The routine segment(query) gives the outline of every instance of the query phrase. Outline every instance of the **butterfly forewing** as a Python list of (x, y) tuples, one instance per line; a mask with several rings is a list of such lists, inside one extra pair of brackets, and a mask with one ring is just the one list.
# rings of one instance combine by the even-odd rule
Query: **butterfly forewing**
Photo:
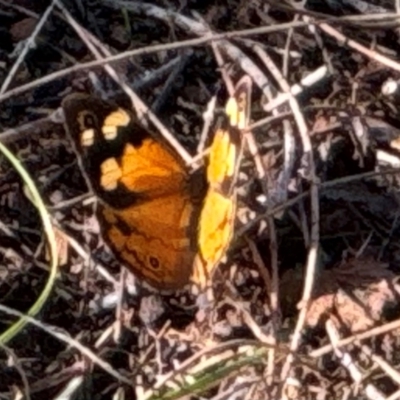
[(157, 138), (136, 122), (133, 114), (115, 105), (87, 95), (74, 94), (67, 97), (62, 104), (64, 110), (67, 130), (72, 141), (81, 166), (89, 186), (100, 200), (97, 210), (103, 238), (119, 259), (135, 273), (157, 288), (164, 289), (173, 289), (181, 287), (187, 282), (191, 273), (196, 247), (195, 227), (197, 223), (198, 207), (193, 201), (189, 189), (190, 176), (181, 158), (161, 140)]
[(236, 197), (235, 184), (242, 151), (241, 138), (241, 130), (247, 126), (249, 119), (249, 108), (251, 88), (251, 79), (245, 75), (236, 86), (233, 96), (229, 98), (225, 109), (227, 117), (224, 125), (216, 132), (211, 146), (207, 171), (209, 186), (202, 209), (198, 229), (198, 254), (196, 258), (192, 279), (199, 287), (204, 288), (209, 278), (226, 251), (232, 238), (234, 227), (236, 208)]

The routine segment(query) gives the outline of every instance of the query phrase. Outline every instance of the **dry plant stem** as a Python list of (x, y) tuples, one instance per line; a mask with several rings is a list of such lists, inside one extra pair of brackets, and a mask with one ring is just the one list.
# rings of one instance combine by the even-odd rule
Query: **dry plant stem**
[[(193, 161), (190, 155), (180, 144), (175, 138), (164, 126), (158, 119), (140, 99), (133, 91), (121, 78), (108, 63), (104, 67), (106, 71), (115, 82), (119, 84), (124, 91), (129, 96), (137, 111), (139, 116), (145, 114), (146, 114), (158, 130), (164, 137), (176, 150), (185, 162), (186, 164), (190, 165)], [(103, 58), (99, 51), (92, 45), (88, 39), (91, 35), (78, 24), (60, 2), (56, 2), (64, 16), (87, 46), (97, 60)], [(109, 52), (103, 47), (102, 49), (104, 53)]]
[[(342, 347), (346, 345), (351, 344), (355, 342), (364, 340), (393, 331), (398, 330), (400, 331), (400, 319), (391, 322), (378, 327), (373, 328), (365, 332), (347, 337), (347, 338), (339, 340), (337, 343), (337, 347)], [(313, 358), (318, 358), (334, 350), (333, 345), (326, 345), (322, 347), (309, 353), (309, 356)]]
[[(283, 172), (280, 176), (278, 186), (283, 189), (280, 191), (278, 187), (279, 193), (284, 193), (284, 195), (278, 194), (278, 199), (282, 201), (286, 200), (287, 196), (287, 190), (289, 183), (290, 176), (292, 175), (291, 167), (293, 163), (292, 157), (294, 153), (294, 142), (293, 133), (289, 124), (285, 124), (286, 121), (283, 121), (285, 126), (284, 133), (285, 155)], [(283, 80), (283, 77), (273, 62), (270, 58), (258, 44), (252, 44), (252, 47), (259, 56), (275, 79), (279, 82)], [(280, 87), (287, 86), (286, 80), (285, 83), (280, 82)], [(269, 225), (271, 220), (273, 223), (273, 218), (268, 216), (268, 223)], [(270, 199), (268, 203), (272, 204), (275, 202)], [(277, 113), (277, 110), (273, 110), (272, 109), (273, 113)], [(269, 197), (271, 197), (271, 193), (269, 193)], [(271, 185), (271, 182), (268, 184)], [(277, 270), (276, 275), (277, 277)]]
[(322, 39), (320, 34), (312, 23), (312, 22), (311, 18), (307, 16), (303, 16), (303, 20), (309, 24), (308, 28), (313, 35), (314, 35), (316, 43), (317, 43), (321, 51), (325, 65), (326, 65), (329, 72), (331, 75), (334, 71), (334, 68), (332, 64), (331, 59)]
[[(204, 37), (167, 44), (148, 46), (144, 48), (132, 50), (102, 59), (80, 64), (49, 74), (42, 78), (40, 78), (29, 83), (10, 90), (0, 96), (0, 102), (49, 82), (63, 77), (75, 72), (100, 66), (130, 57), (186, 47), (201, 45), (208, 42), (238, 37), (242, 37), (281, 31), (291, 28), (300, 28), (310, 25), (302, 21), (294, 23), (292, 22), (271, 26), (269, 25), (255, 28), (215, 34), (210, 37)], [(337, 18), (333, 17), (324, 18), (320, 21), (314, 21), (313, 25), (320, 25), (322, 21), (327, 20), (334, 22), (343, 22), (364, 19), (364, 20), (377, 19), (376, 15), (371, 16), (359, 16), (341, 17)], [(400, 72), (400, 65), (380, 54), (380, 59), (391, 68)], [(115, 7), (115, 3), (108, 1), (107, 4)], [(389, 13), (389, 18), (393, 15)], [(399, 17), (394, 13), (394, 17)], [(381, 16), (380, 17), (385, 18), (388, 16)], [(364, 48), (363, 51), (369, 50)]]
[(357, 42), (353, 40), (348, 38), (337, 30), (331, 26), (326, 23), (322, 23), (318, 25), (325, 33), (338, 40), (338, 42), (343, 44), (355, 50), (369, 58), (377, 62), (398, 72), (400, 72), (400, 64), (377, 52), (369, 49), (363, 46)]
[[(264, 374), (267, 383), (270, 387), (273, 382), (275, 367), (277, 363), (276, 358), (277, 354), (275, 348), (277, 341), (276, 333), (278, 329), (278, 319), (279, 306), (277, 289), (278, 291), (278, 284), (275, 288), (272, 284), (272, 289), (270, 293), (270, 299), (272, 315), (272, 331), (270, 336), (266, 336), (254, 320), (248, 311), (243, 308), (241, 304), (238, 303), (234, 305), (240, 309), (244, 321), (251, 330), (255, 336), (257, 338), (264, 343), (269, 344), (273, 347), (268, 351), (267, 362), (267, 367)], [(276, 247), (276, 237), (274, 242), (270, 236), (271, 262), (275, 261), (276, 257), (276, 267), (277, 265), (278, 252), (277, 247), (275, 249), (271, 248), (271, 244), (273, 241)], [(275, 225), (272, 224), (270, 229), (275, 235)], [(265, 270), (265, 264), (260, 267)], [(253, 246), (253, 251), (256, 250), (256, 246)]]
[(304, 89), (313, 85), (320, 80), (325, 77), (328, 71), (327, 66), (322, 66), (318, 68), (318, 69), (311, 73), (301, 80), (299, 84), (295, 84), (290, 88), (290, 92), (286, 93), (281, 93), (268, 103), (263, 106), (263, 108), (266, 112), (270, 112), (287, 101), (290, 96), (294, 96), (303, 92)]
[[(269, 216), (278, 214), (282, 212), (286, 209), (292, 206), (309, 195), (311, 190), (308, 190), (279, 205), (275, 207), (270, 211), (267, 211), (266, 213), (255, 218), (242, 228), (238, 229), (236, 233), (237, 237), (241, 237), (249, 230)], [(395, 174), (399, 172), (399, 168), (395, 168), (382, 172), (370, 172), (344, 177), (321, 183), (319, 185), (320, 190), (323, 190), (341, 184), (352, 182), (358, 180), (380, 176)]]
[(18, 57), (11, 69), (8, 75), (4, 81), (0, 89), (0, 96), (6, 91), (19, 67), (25, 58), (30, 48), (36, 47), (34, 43), (36, 38), (49, 16), (53, 9), (55, 4), (59, 0), (52, 0), (51, 4), (47, 8), (43, 15), (37, 24), (34, 30), (30, 36), (26, 41), (24, 47)]
[[(177, 68), (178, 64), (182, 64), (182, 55), (178, 55), (166, 63), (162, 65), (158, 68), (150, 71), (144, 76), (140, 76), (140, 78), (133, 81), (130, 85), (134, 91), (144, 88), (153, 86), (165, 81), (165, 77), (170, 75), (170, 72)], [(101, 49), (105, 49), (104, 45), (94, 36), (87, 31), (85, 31), (86, 35), (89, 37), (91, 42)], [(184, 55), (188, 55), (191, 53), (191, 49), (188, 49)], [(62, 13), (61, 16), (65, 19)], [(111, 55), (110, 52), (106, 54)], [(60, 13), (56, 13), (57, 16)]]
[[(272, 216), (267, 218), (268, 222), (269, 240), (269, 246), (271, 255), (270, 264), (272, 271), (272, 278), (271, 282), (267, 282), (265, 265), (259, 265), (260, 274), (263, 276), (267, 289), (269, 286), (269, 296), (271, 308), (272, 321), (271, 344), (277, 344), (276, 334), (279, 328), (280, 322), (279, 288), (278, 265), (278, 249), (276, 232), (274, 220)], [(246, 142), (250, 153), (253, 157), (258, 177), (261, 183), (264, 194), (268, 197), (268, 182), (270, 182), (269, 175), (266, 171), (260, 156), (255, 139), (251, 131), (248, 131), (245, 136)], [(268, 384), (272, 384), (272, 380), (275, 363), (275, 348), (273, 347), (268, 353), (268, 363), (266, 371), (266, 376), (272, 379), (267, 378)], [(254, 255), (256, 249), (254, 245), (253, 253)], [(260, 261), (262, 262), (261, 258), (259, 257)]]
[(40, 15), (36, 13), (35, 13), (28, 9), (24, 7), (1, 0), (0, 0), (0, 4), (6, 7), (9, 7), (16, 10), (21, 13), (33, 18), (39, 19)]
[(295, 139), (292, 125), (288, 119), (283, 119), (283, 137), (284, 163), (283, 167), (278, 176), (273, 195), (270, 200), (273, 207), (276, 203), (280, 203), (287, 200), (288, 196), (288, 191), (291, 178), (293, 175), (293, 171), (295, 160)]
[(60, 400), (73, 398), (74, 394), (77, 392), (79, 387), (81, 387), (84, 381), (84, 377), (82, 376), (74, 376), (76, 377), (71, 377), (71, 379), (67, 381), (65, 386), (60, 390), (58, 391), (56, 395), (53, 399), (56, 400)]
[[(255, 263), (258, 267), (261, 276), (263, 280), (265, 289), (267, 293), (272, 293), (273, 289), (272, 288), (272, 282), (268, 270), (265, 265), (260, 254), (254, 241), (247, 237), (245, 237), (245, 239), (250, 250), (252, 254), (252, 258)], [(271, 302), (269, 302), (267, 298), (266, 301), (266, 305)], [(270, 308), (269, 312), (272, 313), (272, 311)]]
[(173, 69), (174, 70), (177, 65), (181, 63), (181, 55), (177, 55), (177, 56), (166, 63), (162, 65), (158, 68), (154, 70), (149, 71), (145, 76), (140, 77), (141, 79), (137, 83), (134, 81), (131, 87), (135, 90), (138, 90), (145, 86), (150, 87), (156, 83), (164, 80), (166, 75), (167, 77)]
[[(303, 0), (302, 2), (290, 2), (294, 5), (289, 5), (289, 2), (273, 2), (276, 8), (290, 12), (296, 12), (302, 15), (313, 17), (317, 19), (325, 19), (329, 21), (336, 22), (340, 19), (346, 26), (346, 22), (355, 21), (354, 27), (359, 28), (379, 28), (398, 27), (398, 14), (384, 11), (387, 9), (381, 8), (379, 12), (377, 7), (373, 9), (373, 6), (369, 5), (369, 10), (372, 14), (366, 14), (362, 15), (358, 14), (348, 16), (343, 19), (318, 12), (307, 10), (303, 7), (307, 1)], [(353, 0), (353, 4), (360, 3), (362, 0)], [(365, 7), (362, 11), (365, 12)], [(345, 0), (348, 2), (351, 0)], [(370, 24), (369, 21), (373, 21)]]
[(51, 377), (47, 376), (45, 378), (38, 380), (31, 385), (31, 394), (36, 393), (44, 390), (48, 390), (53, 387), (58, 386), (67, 380), (72, 376), (83, 375), (85, 368), (84, 361), (76, 361), (72, 366), (66, 367), (59, 372), (52, 374)]
[(400, 399), (400, 390), (399, 390), (395, 392), (388, 397), (387, 396), (385, 400), (396, 400)]
[(202, 131), (200, 135), (200, 139), (197, 148), (197, 154), (202, 154), (204, 150), (207, 137), (211, 125), (213, 121), (217, 98), (216, 96), (212, 96), (211, 100), (208, 102), (206, 110), (203, 114), (204, 125), (203, 126)]
[[(211, 44), (216, 60), (221, 72), (223, 80), (225, 83), (225, 85), (230, 96), (233, 96), (234, 92), (234, 85), (228, 73), (227, 69), (220, 51), (219, 52), (219, 48), (216, 43), (216, 42), (212, 41)], [(212, 33), (210, 29), (210, 34)]]
[(170, 93), (171, 93), (171, 89), (182, 72), (185, 66), (188, 62), (190, 54), (182, 54), (179, 58), (179, 63), (176, 64), (174, 68), (170, 73), (162, 87), (159, 94), (151, 106), (151, 111), (154, 113), (158, 113), (160, 110), (163, 104), (165, 104)]
[(0, 102), (52, 81), (69, 75), (72, 73), (97, 67), (131, 57), (158, 52), (200, 45), (216, 40), (228, 39), (232, 37), (247, 36), (284, 30), (290, 27), (303, 27), (307, 25), (303, 22), (300, 22), (294, 25), (291, 23), (244, 30), (218, 34), (215, 34), (210, 37), (204, 37), (193, 39), (185, 40), (173, 43), (149, 46), (139, 49), (131, 50), (98, 60), (96, 60), (80, 64), (49, 74), (42, 78), (37, 79), (33, 81), (10, 90), (0, 96)]
[(82, 205), (86, 206), (95, 203), (95, 197), (89, 193), (85, 193), (87, 194), (80, 195), (68, 200), (64, 200), (54, 205), (47, 205), (47, 208), (51, 211), (55, 211), (60, 210), (67, 209), (74, 206), (74, 205), (82, 203)]
[[(244, 398), (244, 400), (251, 400), (255, 398), (256, 394), (257, 384), (260, 383), (256, 381), (254, 384), (251, 384), (251, 381), (249, 382), (251, 385), (249, 389), (248, 387), (247, 390), (246, 394)], [(229, 399), (228, 396), (227, 399)], [(248, 386), (247, 384), (246, 386)]]
[[(8, 358), (12, 360), (12, 366), (17, 370), (20, 375), (24, 390), (24, 399), (26, 400), (30, 400), (30, 396), (31, 390), (27, 377), (18, 357), (12, 349), (2, 343), (0, 343), (0, 348), (7, 354)], [(8, 398), (11, 398), (11, 394), (10, 392), (10, 397)]]
[[(0, 220), (0, 230), (1, 232), (2, 230), (5, 235), (14, 239), (17, 239), (16, 235), (15, 235), (11, 229)], [(20, 243), (20, 247), (25, 253), (27, 255), (31, 258), (32, 257), (34, 257), (34, 254), (30, 248), (26, 245), (22, 243)]]
[(374, 230), (371, 230), (371, 231), (366, 239), (362, 244), (358, 251), (356, 252), (355, 257), (356, 258), (361, 257), (368, 245), (373, 236), (374, 232)]
[(76, 349), (82, 353), (86, 357), (116, 379), (127, 384), (127, 385), (132, 386), (131, 380), (125, 377), (114, 370), (110, 364), (101, 359), (95, 354), (91, 350), (84, 346), (76, 340), (61, 332), (59, 328), (42, 323), (31, 317), (27, 316), (22, 313), (0, 304), (0, 311), (4, 312), (7, 314), (23, 318), (29, 323), (35, 326), (56, 338), (62, 342)]
[[(365, 217), (362, 212), (358, 211), (360, 210), (350, 202), (347, 202), (347, 206), (352, 213), (367, 226), (368, 230), (369, 229), (382, 240), (384, 240), (386, 236), (386, 230), (386, 229), (379, 226), (379, 222), (377, 221), (370, 220), (366, 218)], [(385, 232), (383, 235), (382, 231)]]
[(138, 360), (139, 365), (143, 365), (150, 360), (151, 360), (152, 355), (155, 350), (155, 346), (154, 341), (153, 343), (147, 344), (146, 347), (143, 352), (142, 351)]
[[(79, 256), (83, 259), (86, 264), (93, 260), (92, 259), (88, 252), (84, 250), (82, 246), (73, 238), (65, 232), (63, 230), (63, 233), (68, 241), (68, 245), (76, 251)], [(103, 267), (100, 265), (96, 264), (95, 267), (96, 271), (105, 279), (109, 282), (114, 285), (115, 288), (118, 288), (119, 284), (117, 280)]]
[(101, 334), (97, 339), (95, 342), (94, 346), (97, 350), (98, 349), (103, 345), (112, 337), (114, 329), (114, 323), (103, 329), (103, 330)]
[(303, 235), (305, 247), (308, 248), (310, 245), (310, 234), (308, 225), (307, 216), (304, 207), (304, 201), (300, 201), (299, 206), (300, 219), (301, 229)]
[[(31, 135), (39, 134), (41, 132), (40, 127), (41, 124), (45, 124), (51, 122), (58, 124), (62, 124), (62, 117), (59, 108), (47, 116), (19, 126), (14, 128), (10, 128), (0, 133), (0, 138), (3, 144), (13, 142), (21, 138), (21, 136), (25, 135), (25, 131), (29, 130)], [(154, 81), (158, 81), (173, 68), (179, 61), (180, 57), (176, 57), (156, 70), (152, 70), (149, 74), (136, 81), (133, 82), (132, 86), (134, 90), (138, 90), (144, 87), (148, 87), (153, 84)], [(54, 209), (58, 209), (62, 207), (61, 205), (57, 204)]]
[(116, 323), (114, 326), (114, 332), (113, 336), (115, 343), (119, 343), (119, 340), (121, 336), (122, 324), (122, 320), (123, 304), (122, 306), (123, 299), (123, 295), (128, 272), (127, 268), (122, 268), (121, 271), (119, 285), (117, 289), (117, 303), (115, 311), (115, 315)]
[(29, 122), (23, 125), (13, 128), (8, 129), (0, 133), (0, 139), (3, 144), (7, 144), (14, 141), (20, 139), (24, 134), (25, 136), (25, 131), (30, 131), (29, 133), (31, 136), (33, 132), (40, 132), (39, 128), (42, 123), (46, 123), (53, 117), (48, 116), (39, 119), (32, 122)]
[(400, 162), (399, 157), (391, 154), (383, 150), (376, 150), (376, 159), (378, 163), (389, 165), (393, 167), (400, 167)]
[[(317, 257), (319, 242), (319, 200), (317, 183), (317, 179), (315, 175), (315, 168), (310, 138), (308, 134), (308, 129), (296, 99), (292, 95), (289, 99), (289, 104), (293, 112), (297, 124), (303, 147), (303, 160), (306, 173), (310, 180), (311, 190), (311, 229), (310, 246), (307, 258), (306, 271), (306, 275), (301, 303), (301, 307), (290, 347), (292, 354), (296, 351), (300, 343), (301, 333), (304, 327), (308, 305), (311, 297), (316, 267)], [(271, 72), (283, 91), (290, 94), (290, 87), (286, 81), (260, 46), (255, 45), (254, 50), (263, 62), (269, 67)], [(293, 360), (293, 355), (289, 354), (282, 369), (281, 379), (285, 381), (289, 374)]]
[[(279, 286), (278, 263), (278, 252), (277, 237), (274, 219), (272, 216), (267, 219), (268, 223), (269, 239), (269, 246), (271, 255), (270, 263), (271, 261), (272, 279), (272, 289), (269, 295), (272, 314), (272, 333), (273, 343), (277, 343), (277, 331), (279, 330), (281, 314), (279, 300)], [(271, 378), (266, 380), (271, 386), (275, 362), (276, 355), (274, 350), (271, 350), (268, 354), (268, 365), (266, 371), (267, 377), (270, 376)]]
[(228, 380), (225, 381), (225, 385), (219, 389), (219, 393), (211, 398), (214, 400), (221, 400), (238, 399), (249, 400), (254, 398), (254, 392), (257, 387), (257, 385), (261, 380), (258, 378), (253, 378), (247, 377), (245, 382), (240, 384), (230, 385), (230, 381)]
[[(294, 29), (292, 28), (291, 27), (288, 31), (284, 50), (282, 68), (282, 75), (287, 78), (289, 71), (290, 49), (290, 46), (292, 38), (294, 33)], [(294, 16), (294, 21), (297, 21), (299, 18), (298, 14)]]
[(363, 345), (361, 348), (364, 353), (384, 371), (386, 375), (390, 377), (393, 381), (397, 383), (397, 385), (400, 385), (400, 373), (392, 366), (381, 357), (376, 355), (367, 345)]
[(162, 362), (163, 356), (162, 358), (163, 351), (162, 340), (171, 326), (171, 321), (167, 320), (164, 324), (162, 328), (157, 332), (153, 331), (151, 328), (147, 327), (147, 330), (150, 336), (154, 338), (155, 347), (156, 351), (156, 356), (158, 368), (158, 372), (157, 375), (160, 376), (162, 375), (163, 367), (163, 360)]
[(269, 350), (279, 350), (276, 345), (276, 338), (268, 336), (264, 333), (248, 311), (243, 307), (242, 303), (235, 301), (230, 298), (224, 299), (224, 303), (230, 305), (240, 312), (243, 319), (247, 326), (252, 332), (255, 337), (262, 343), (268, 346)]
[(280, 114), (275, 114), (271, 116), (263, 118), (249, 125), (248, 130), (253, 131), (262, 127), (266, 125), (272, 124), (279, 121), (292, 116), (292, 111), (287, 111), (289, 112), (284, 112)]
[(159, 332), (155, 332), (155, 331), (148, 327), (147, 326), (147, 331), (150, 337), (153, 337), (155, 346), (155, 353), (156, 351), (155, 357), (158, 369), (157, 368), (156, 375), (158, 376), (162, 375), (163, 368), (162, 355), (162, 351), (161, 338), (164, 336), (170, 325), (170, 321), (167, 321), (164, 325), (160, 330)]
[[(271, 336), (272, 344), (276, 344), (276, 333), (278, 329), (280, 312), (279, 301), (278, 264), (277, 243), (275, 225), (272, 217), (268, 219), (268, 225), (270, 240), (271, 264), (272, 272), (272, 284), (269, 292), (272, 317), (272, 334)], [(265, 179), (268, 175), (258, 152), (257, 146), (252, 132), (248, 131), (245, 135), (246, 142), (250, 152), (253, 157), (257, 172), (258, 177), (262, 185), (264, 194), (268, 197), (268, 186)], [(275, 350), (273, 347), (268, 353), (268, 365), (266, 375), (272, 377), (275, 363)], [(234, 46), (227, 42), (228, 47), (225, 51), (238, 54), (242, 60), (241, 67), (247, 59), (250, 67), (254, 63)], [(218, 51), (219, 47), (213, 41), (213, 48), (220, 66), (222, 62)], [(270, 286), (265, 276), (265, 265), (259, 265), (260, 272), (263, 277), (267, 287)], [(262, 74), (265, 81), (268, 82), (267, 77), (257, 67), (256, 74)], [(270, 95), (270, 88), (265, 86), (265, 92)], [(252, 78), (255, 74), (249, 74)]]
[[(163, 20), (166, 23), (170, 23), (171, 19), (177, 26), (191, 34), (202, 37), (211, 38), (213, 35), (209, 28), (202, 23), (186, 17), (176, 12), (158, 7), (148, 3), (131, 2), (117, 1), (113, 2), (115, 8), (115, 3), (127, 9), (136, 13), (140, 12), (145, 14), (146, 16)], [(235, 62), (237, 62), (244, 72), (251, 77), (263, 92), (269, 85), (269, 83), (262, 71), (241, 51), (227, 40), (221, 40), (215, 42), (221, 51), (225, 52), (228, 57)], [(109, 0), (103, 0), (105, 3), (110, 4)]]
[(363, 381), (364, 379), (363, 375), (352, 359), (350, 354), (342, 352), (337, 345), (339, 340), (339, 335), (337, 330), (333, 323), (329, 319), (326, 324), (326, 329), (330, 339), (336, 355), (339, 359), (343, 367), (345, 367), (349, 373), (355, 383), (364, 387), (364, 391), (367, 397), (372, 400), (385, 400), (385, 396), (374, 386), (371, 384), (363, 385)]
[[(264, 273), (265, 267), (260, 268), (260, 272), (264, 279), (267, 289), (270, 285), (270, 290), (268, 290), (271, 308), (272, 322), (272, 339), (276, 344), (276, 333), (279, 328), (280, 322), (279, 287), (278, 262), (278, 249), (275, 225), (273, 215), (267, 217), (269, 236), (269, 246), (271, 255), (270, 264), (272, 272), (272, 278), (269, 286)], [(272, 180), (266, 170), (261, 159), (254, 136), (250, 130), (245, 136), (247, 145), (250, 153), (253, 157), (258, 177), (261, 183), (263, 191), (267, 199), (269, 199), (271, 195), (270, 187), (272, 187)], [(268, 366), (266, 372), (267, 376), (273, 376), (275, 351), (271, 350), (268, 354)], [(271, 202), (268, 200), (267, 205), (268, 210), (270, 210)], [(272, 111), (277, 114), (276, 110)]]
[[(270, 296), (271, 311), (273, 319), (272, 328), (273, 326), (272, 338), (273, 344), (276, 343), (276, 333), (278, 329), (280, 312), (279, 304), (278, 261), (276, 232), (273, 217), (267, 218), (270, 240), (271, 262), (271, 267), (273, 272), (272, 283), (272, 287), (265, 275), (266, 268), (260, 257), (254, 257), (255, 249), (253, 245), (253, 257), (259, 260), (258, 264), (261, 276), (263, 277), (266, 285), (270, 288), (269, 292)], [(244, 137), (250, 152), (253, 157), (258, 177), (260, 181), (265, 195), (268, 196), (268, 188), (265, 181), (265, 177), (268, 176), (258, 151), (256, 143), (252, 132), (247, 131)], [(223, 60), (218, 47), (214, 41), (212, 45), (216, 59), (220, 68), (230, 95), (233, 95), (234, 87), (224, 66)], [(267, 375), (271, 377), (275, 365), (274, 360), (274, 349), (268, 352), (268, 362)], [(265, 89), (269, 92), (269, 88)]]
[(397, 228), (400, 215), (400, 210), (397, 210), (396, 213), (395, 217), (391, 225), (391, 228), (387, 236), (385, 237), (381, 247), (379, 251), (377, 259), (381, 260), (384, 254), (386, 249), (390, 242), (393, 238), (393, 234), (395, 233), (395, 229)]
[(214, 348), (206, 348), (199, 351), (192, 356), (182, 362), (175, 370), (159, 376), (158, 380), (154, 386), (153, 390), (157, 390), (170, 380), (175, 380), (184, 373), (190, 369), (195, 368), (200, 370), (205, 367), (207, 363), (211, 364), (214, 360), (213, 358), (218, 357), (221, 359), (225, 358), (228, 359), (233, 355), (237, 354), (239, 349), (256, 343), (254, 341), (238, 340), (232, 340), (232, 341), (216, 345)]

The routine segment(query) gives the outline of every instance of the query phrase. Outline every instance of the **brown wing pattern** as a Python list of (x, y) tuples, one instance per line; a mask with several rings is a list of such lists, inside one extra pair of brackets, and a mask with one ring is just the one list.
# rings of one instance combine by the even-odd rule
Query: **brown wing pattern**
[(126, 111), (106, 102), (84, 95), (72, 95), (64, 100), (63, 105), (67, 127), (89, 185), (101, 201), (98, 207), (98, 215), (104, 239), (114, 252), (134, 273), (159, 289), (172, 289), (181, 287), (187, 282), (191, 273), (196, 247), (194, 231), (197, 214), (188, 189), (188, 173), (179, 157), (162, 142), (155, 139), (142, 127), (135, 122), (133, 116)]

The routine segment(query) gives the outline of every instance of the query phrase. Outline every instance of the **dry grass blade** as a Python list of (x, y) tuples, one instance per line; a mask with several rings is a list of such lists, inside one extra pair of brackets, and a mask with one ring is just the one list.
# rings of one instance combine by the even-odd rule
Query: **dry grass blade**
[[(28, 316), (35, 316), (42, 308), (45, 304), (53, 288), (57, 271), (57, 263), (58, 259), (55, 235), (50, 218), (42, 199), (34, 183), (28, 173), (23, 167), (22, 165), (8, 149), (0, 142), (0, 150), (3, 154), (11, 163), (16, 170), (20, 175), (31, 194), (33, 200), (41, 217), (44, 229), (47, 237), (51, 261), (50, 272), (46, 285), (41, 294), (30, 309), (26, 312)], [(21, 318), (4, 332), (0, 336), (0, 343), (6, 344), (22, 330), (26, 324), (25, 319)]]

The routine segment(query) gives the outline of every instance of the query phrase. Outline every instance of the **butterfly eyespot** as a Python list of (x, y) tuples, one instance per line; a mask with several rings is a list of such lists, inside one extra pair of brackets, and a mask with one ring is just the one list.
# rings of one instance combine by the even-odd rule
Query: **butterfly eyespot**
[(80, 135), (80, 144), (82, 148), (87, 148), (93, 146), (95, 142), (95, 134), (96, 118), (94, 114), (88, 111), (84, 110), (84, 111), (79, 112), (77, 118), (77, 122), (79, 127)]
[(78, 123), (80, 131), (84, 131), (91, 128), (93, 129), (96, 128), (97, 124), (97, 119), (94, 113), (90, 111), (86, 110), (82, 110), (84, 111), (79, 112), (77, 118)]
[(153, 269), (158, 269), (160, 268), (160, 264), (158, 258), (151, 256), (150, 255), (149, 260), (150, 264)]

